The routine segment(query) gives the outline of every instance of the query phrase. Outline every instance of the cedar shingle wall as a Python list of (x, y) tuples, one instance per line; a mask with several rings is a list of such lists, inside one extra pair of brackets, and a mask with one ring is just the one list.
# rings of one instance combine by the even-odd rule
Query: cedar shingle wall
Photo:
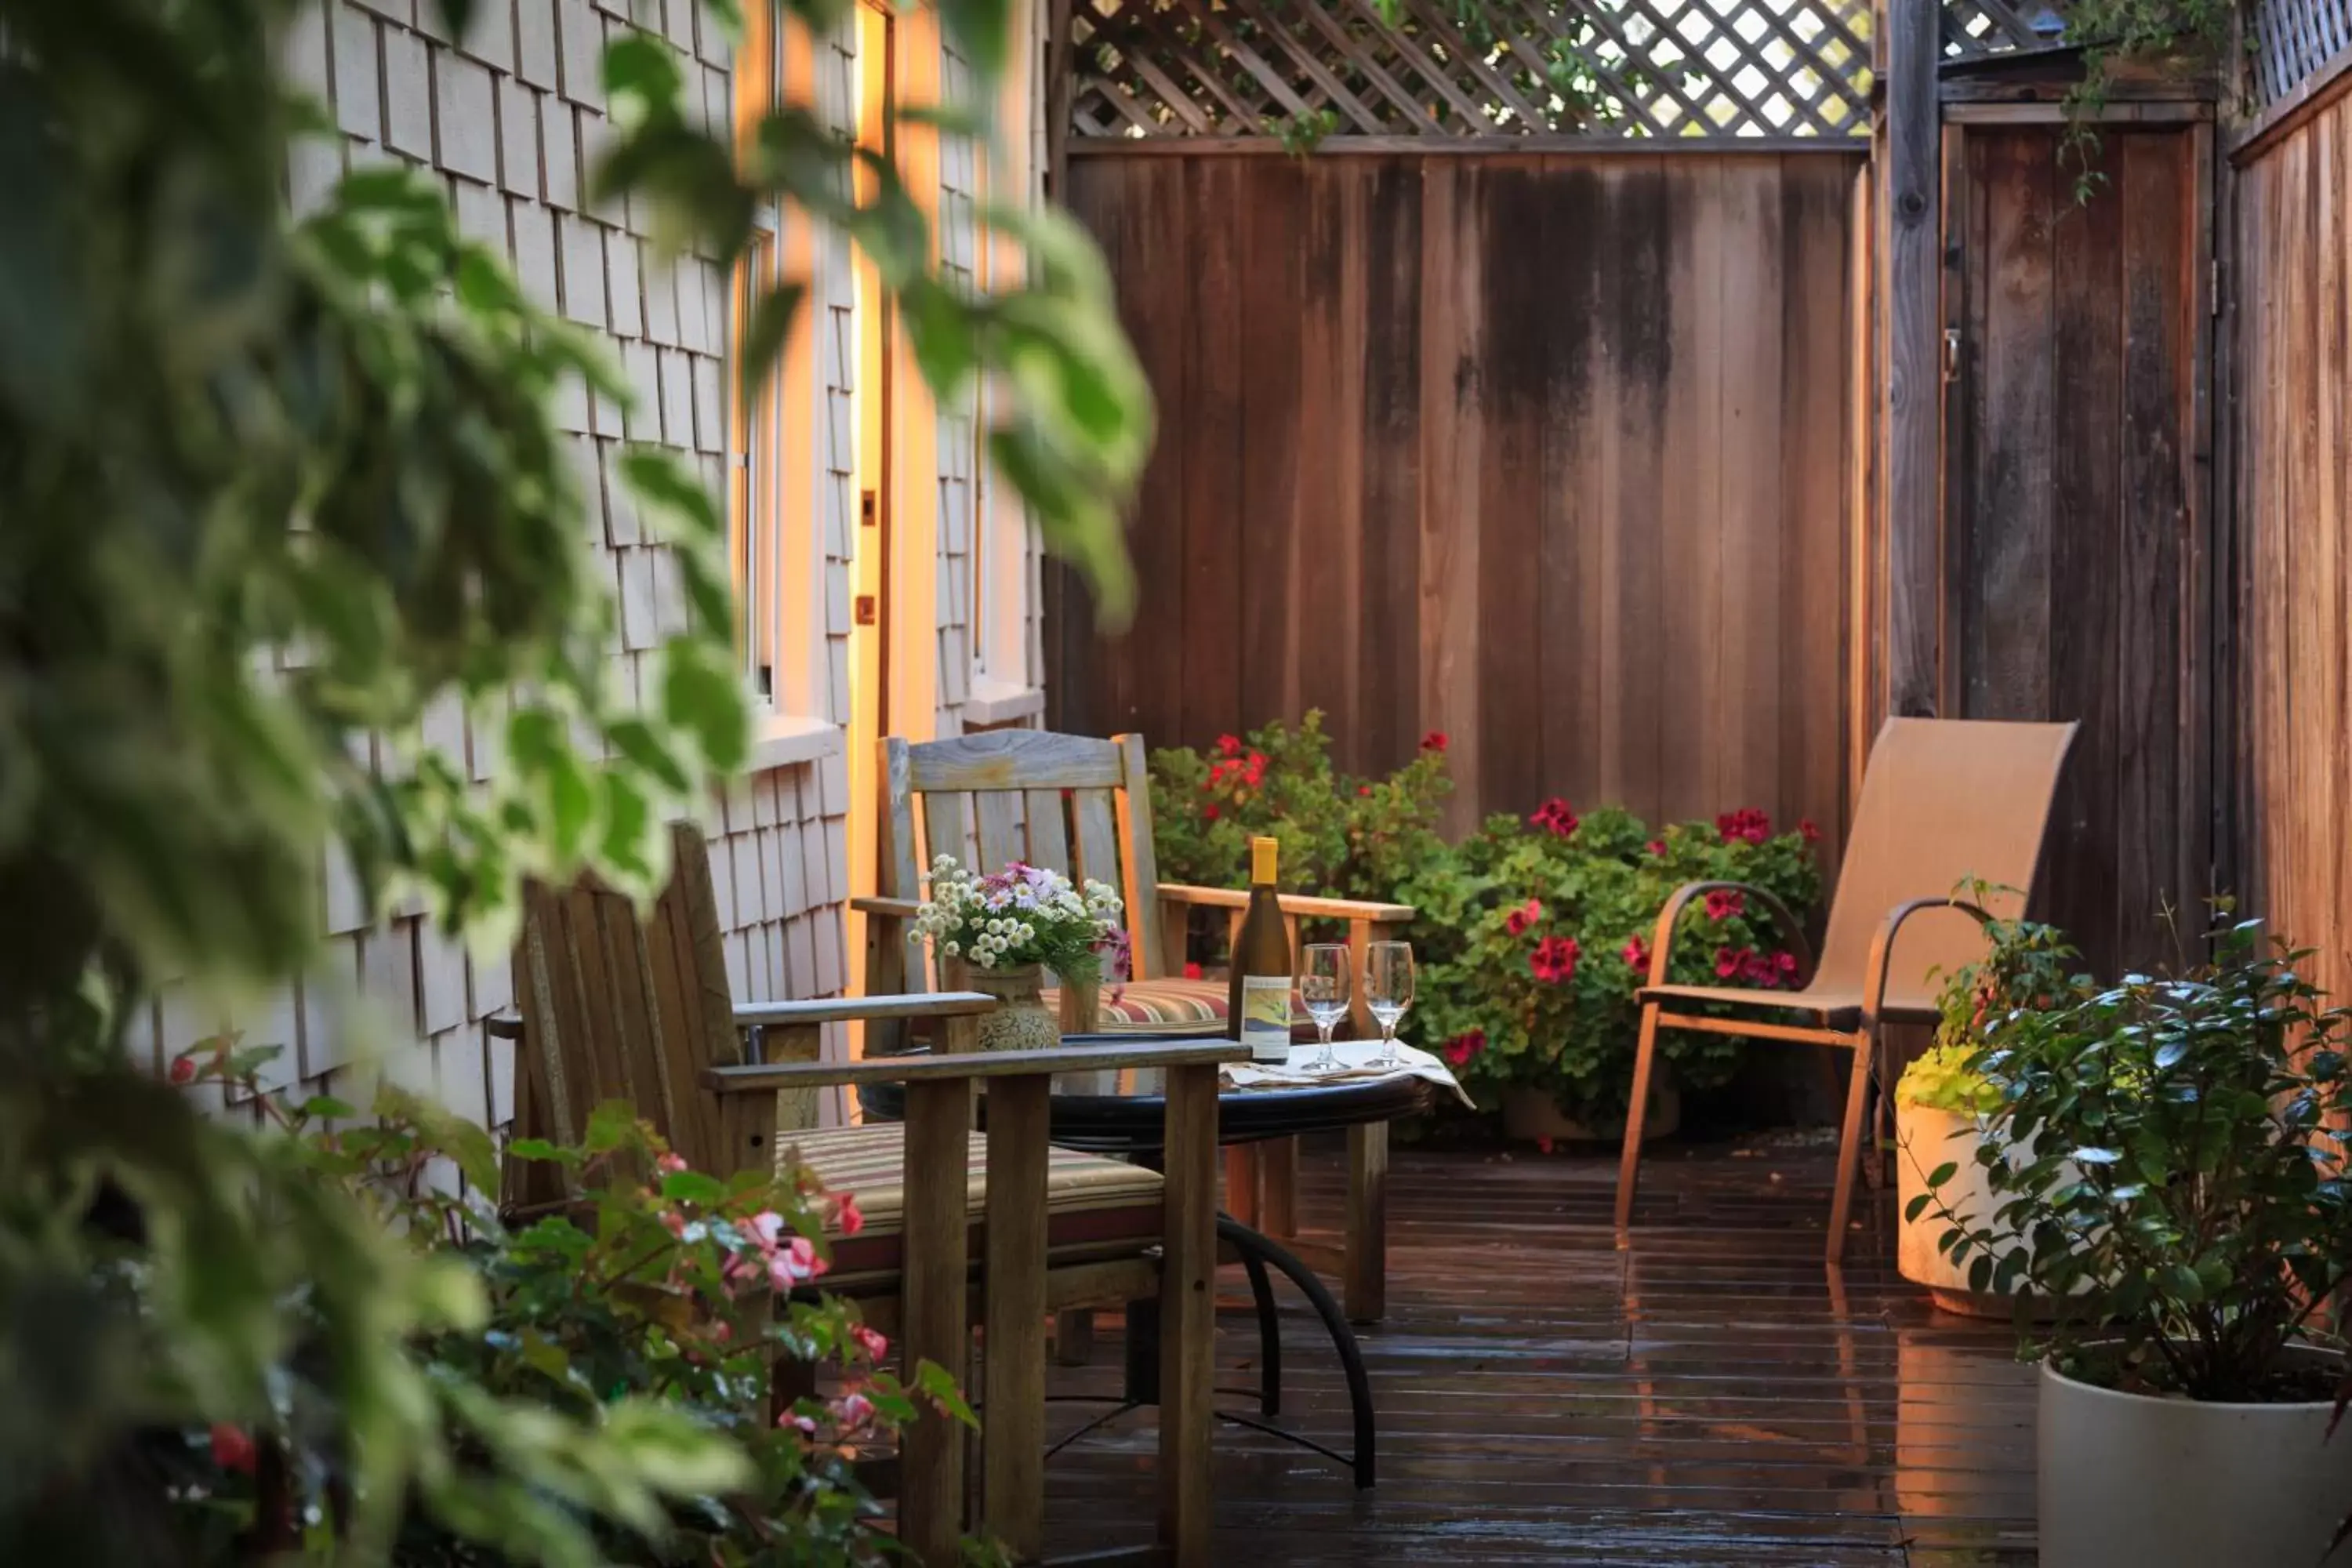
[[(683, 625), (679, 583), (664, 549), (644, 536), (614, 473), (623, 440), (658, 442), (693, 454), (714, 491), (723, 479), (727, 430), (722, 367), (730, 294), (720, 268), (697, 258), (673, 268), (656, 259), (643, 211), (585, 200), (586, 172), (611, 134), (599, 73), (603, 43), (634, 18), (685, 49), (707, 113), (723, 122), (730, 94), (728, 45), (690, 0), (641, 0), (633, 7), (569, 0), (486, 0), (462, 43), (442, 34), (436, 0), (333, 0), (301, 12), (284, 48), (286, 70), (326, 105), (344, 137), (296, 149), (289, 195), (298, 212), (314, 206), (345, 168), (396, 157), (444, 178), (464, 232), (506, 253), (532, 299), (605, 335), (637, 398), (634, 414), (575, 391), (558, 409), (589, 504), (587, 522), (621, 600), (615, 673), (634, 687), (661, 636)], [(838, 994), (847, 980), (840, 908), (847, 889), (847, 773), (840, 754), (743, 779), (712, 810), (713, 869), (737, 996), (756, 999)], [(335, 940), (333, 961), (374, 1005), (386, 1073), (491, 1124), (510, 1114), (511, 1051), (484, 1035), (482, 1020), (511, 1006), (512, 981), (505, 960), (477, 961), (431, 930), (413, 908), (371, 925), (346, 868), (335, 861), (320, 868), (321, 918)], [(348, 1079), (369, 1031), (335, 1000), (337, 974), (257, 1005), (232, 1021), (205, 1016), (176, 993), (157, 1005), (151, 1041), (159, 1060), (231, 1023), (253, 1044), (283, 1044), (278, 1079), (358, 1092)], [(819, 499), (829, 555), (827, 619), (831, 719), (848, 713), (845, 582), (855, 368), (847, 268), (836, 244), (821, 300), (832, 318), (822, 364), (835, 430)], [(452, 705), (427, 716), (426, 733), (488, 778), (499, 766), (495, 715), (475, 727)], [(853, 45), (835, 49), (828, 107), (845, 122)], [(789, 494), (810, 495), (805, 480), (783, 475)]]

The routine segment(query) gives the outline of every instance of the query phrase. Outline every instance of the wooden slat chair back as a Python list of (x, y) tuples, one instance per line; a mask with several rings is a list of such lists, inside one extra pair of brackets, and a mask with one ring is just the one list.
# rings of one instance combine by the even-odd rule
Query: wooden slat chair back
[[(731, 1172), (772, 1156), (773, 1131), (816, 1125), (817, 1092), (799, 1089), (771, 1106), (722, 1106), (699, 1087), (705, 1068), (750, 1061), (745, 1033), (737, 1024), (704, 836), (690, 824), (673, 826), (673, 877), (645, 919), (627, 897), (587, 877), (568, 889), (530, 883), (514, 963), (522, 1040), (516, 1068), (517, 1125), (567, 1147), (579, 1143), (593, 1109), (610, 1100), (624, 1100), (696, 1169)], [(541, 1206), (566, 1199), (561, 1168), (546, 1163), (510, 1163), (505, 1184), (510, 1206)], [(764, 1056), (776, 1060), (815, 1060), (818, 1028), (777, 1029)]]
[[(1842, 1257), (1861, 1143), (1864, 1110), (1885, 1025), (1936, 1023), (1937, 991), (1944, 978), (1984, 954), (1986, 922), (2021, 916), (2032, 890), (2061, 770), (2076, 725), (1895, 718), (1886, 721), (1872, 750), (1818, 964), (1794, 991), (1670, 984), (1665, 980), (1681, 915), (1691, 900), (1727, 883), (1693, 883), (1676, 890), (1662, 911), (1654, 931), (1617, 1194), (1616, 1224), (1630, 1225), (1657, 1032), (1674, 1028), (1832, 1046), (1853, 1050), (1827, 1249), (1832, 1261)], [(1793, 915), (1760, 889), (1739, 889), (1767, 908), (1794, 951), (1805, 945)], [(1736, 1008), (1748, 1016), (1718, 1016), (1700, 1008)]]
[[(1160, 974), (1166, 959), (1152, 836), (1148, 768), (1142, 737), (1126, 734), (1113, 740), (1007, 730), (916, 744), (892, 736), (882, 742), (884, 801), (878, 847), (878, 900), (906, 905), (920, 900), (930, 862), (944, 854), (985, 873), (1018, 860), (1116, 888), (1124, 901), (1136, 978)], [(875, 921), (868, 993), (903, 989), (908, 956), (903, 921)]]
[[(1206, 1563), (1218, 1064), (1245, 1054), (1225, 1041), (985, 1054), (971, 1048), (971, 1025), (993, 999), (950, 994), (736, 1005), (726, 975), (705, 839), (690, 824), (674, 828), (675, 874), (647, 916), (591, 878), (569, 889), (530, 888), (516, 958), (520, 1018), (492, 1025), (518, 1043), (516, 1135), (577, 1143), (598, 1104), (625, 1099), (691, 1166), (722, 1176), (777, 1166), (780, 1147), (838, 1191), (866, 1184), (876, 1196), (854, 1258), (842, 1250), (844, 1281), (894, 1321), (902, 1355), (966, 1372), (974, 1261), (988, 1355), (982, 1395), (992, 1436), (982, 1454), (982, 1525), (1028, 1560), (1042, 1544), (1045, 1318), (1074, 1302), (1157, 1296), (1161, 1305), (1161, 1542), (1177, 1563)], [(1056, 1072), (1165, 1068), (1168, 1109), (1162, 1172), (1047, 1148), (1048, 1088)], [(902, 1432), (898, 1538), (921, 1563), (956, 1563), (964, 1523), (965, 1431), (959, 1423), (926, 1411)], [(910, 1018), (940, 1019), (941, 1054), (831, 1066), (816, 1060), (822, 1026), (835, 1022), (893, 1023)], [(907, 1084), (905, 1127), (814, 1128), (820, 1089), (893, 1081)], [(509, 1161), (504, 1184), (510, 1211), (562, 1205), (575, 1198), (551, 1163)], [(991, 1084), (989, 1131), (970, 1131), (972, 1092), (982, 1079)]]

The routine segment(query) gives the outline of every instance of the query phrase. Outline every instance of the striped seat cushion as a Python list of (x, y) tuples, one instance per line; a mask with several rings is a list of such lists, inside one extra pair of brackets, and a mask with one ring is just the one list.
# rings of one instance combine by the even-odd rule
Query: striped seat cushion
[[(892, 1122), (873, 1125), (780, 1134), (779, 1161), (805, 1165), (828, 1192), (854, 1194), (865, 1223), (856, 1237), (830, 1236), (832, 1265), (824, 1285), (843, 1289), (895, 1280), (902, 1268), (905, 1192), (903, 1127)], [(1055, 1148), (1049, 1150), (1047, 1174), (1047, 1247), (1054, 1264), (1134, 1255), (1157, 1243), (1160, 1232), (1163, 1182), (1160, 1173), (1105, 1157)], [(971, 1224), (966, 1255), (976, 1262), (983, 1254), (986, 1182), (985, 1136), (971, 1133), (966, 1147), (967, 1211)]]
[[(1226, 1032), (1228, 985), (1226, 979), (1156, 978), (1105, 984), (1101, 997), (1099, 1031), (1106, 1034), (1220, 1037)], [(1293, 1028), (1311, 1026), (1298, 997), (1294, 994), (1292, 1004)], [(1058, 1011), (1058, 993), (1049, 990), (1045, 994), (1047, 1005)]]

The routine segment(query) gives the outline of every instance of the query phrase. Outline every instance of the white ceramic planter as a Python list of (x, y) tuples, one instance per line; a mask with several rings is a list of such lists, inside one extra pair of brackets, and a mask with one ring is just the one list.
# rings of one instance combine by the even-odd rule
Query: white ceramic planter
[(2321, 1557), (2340, 1519), (2352, 1509), (2352, 1429), (2326, 1441), (2331, 1404), (2264, 1405), (2208, 1404), (2112, 1392), (2063, 1377), (2044, 1364), (2039, 1380), (2038, 1501), (2042, 1568), (2271, 1568), (2352, 1564), (2352, 1547)]

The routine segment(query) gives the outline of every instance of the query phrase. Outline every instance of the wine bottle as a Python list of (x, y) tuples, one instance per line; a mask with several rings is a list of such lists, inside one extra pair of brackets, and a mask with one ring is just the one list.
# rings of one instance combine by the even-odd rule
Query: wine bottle
[(1235, 1040), (1249, 1047), (1253, 1062), (1279, 1065), (1287, 1059), (1290, 1038), (1291, 955), (1276, 889), (1278, 841), (1267, 836), (1251, 839), (1252, 877), (1249, 900), (1232, 956), (1228, 1016), (1233, 1022)]

